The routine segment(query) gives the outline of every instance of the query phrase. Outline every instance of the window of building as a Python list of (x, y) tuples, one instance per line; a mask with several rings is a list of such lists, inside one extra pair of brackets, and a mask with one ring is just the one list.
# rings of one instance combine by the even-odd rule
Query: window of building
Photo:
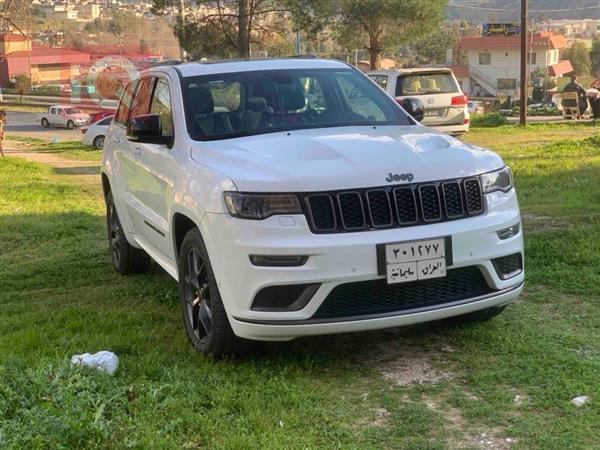
[(516, 89), (517, 84), (517, 80), (515, 79), (498, 79), (497, 82), (497, 89), (502, 90), (512, 90)]
[(479, 65), (490, 65), (491, 63), (491, 53), (479, 53)]
[(537, 63), (537, 54), (535, 53), (528, 53), (527, 56), (527, 60), (528, 64), (532, 65), (536, 65)]

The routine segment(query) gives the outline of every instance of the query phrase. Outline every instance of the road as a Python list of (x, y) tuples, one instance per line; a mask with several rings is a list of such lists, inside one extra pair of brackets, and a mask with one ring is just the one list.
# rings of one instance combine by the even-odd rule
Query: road
[(65, 128), (52, 127), (44, 128), (40, 125), (40, 115), (37, 113), (25, 112), (7, 111), (7, 119), (8, 123), (5, 127), (5, 131), (7, 135), (36, 138), (50, 141), (57, 138), (60, 141), (69, 141), (80, 140), (81, 136), (80, 128), (69, 130)]

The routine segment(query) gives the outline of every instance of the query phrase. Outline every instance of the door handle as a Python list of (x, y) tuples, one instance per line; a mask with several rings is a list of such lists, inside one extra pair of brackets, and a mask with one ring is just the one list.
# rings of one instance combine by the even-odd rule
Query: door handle
[(134, 155), (138, 156), (142, 154), (142, 148), (139, 146), (135, 146), (134, 148), (133, 146), (133, 151)]
[(121, 142), (121, 139), (117, 137), (114, 137), (113, 139), (113, 143), (118, 144), (122, 143)]

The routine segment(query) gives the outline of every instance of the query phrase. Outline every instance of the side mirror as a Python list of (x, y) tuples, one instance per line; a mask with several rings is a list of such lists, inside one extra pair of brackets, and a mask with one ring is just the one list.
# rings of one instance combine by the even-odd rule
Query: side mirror
[(158, 144), (171, 146), (173, 141), (173, 136), (163, 136), (161, 130), (160, 117), (157, 115), (147, 114), (134, 117), (130, 119), (127, 128), (127, 139), (132, 142)]
[(418, 99), (413, 97), (413, 98), (409, 97), (404, 99), (399, 102), (402, 107), (417, 121), (420, 122), (424, 119), (424, 106), (422, 102)]

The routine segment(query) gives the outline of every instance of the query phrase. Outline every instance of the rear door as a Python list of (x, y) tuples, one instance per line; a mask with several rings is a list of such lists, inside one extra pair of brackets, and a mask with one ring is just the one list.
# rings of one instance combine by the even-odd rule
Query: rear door
[(425, 108), (425, 116), (422, 123), (429, 126), (450, 125), (463, 125), (465, 117), (467, 99), (460, 90), (459, 84), (450, 70), (434, 70), (423, 72), (415, 72), (398, 76), (395, 92), (395, 98), (400, 99), (408, 97), (415, 97), (422, 101)]
[(131, 200), (131, 187), (129, 186), (128, 171), (130, 167), (129, 161), (131, 151), (129, 147), (129, 143), (126, 138), (126, 129), (128, 122), (134, 94), (137, 88), (138, 80), (134, 80), (128, 84), (123, 93), (112, 124), (106, 137), (104, 147), (105, 157), (110, 161), (114, 161), (112, 182), (113, 184), (113, 194), (119, 215), (124, 226), (132, 232), (136, 233), (131, 215), (129, 204)]

